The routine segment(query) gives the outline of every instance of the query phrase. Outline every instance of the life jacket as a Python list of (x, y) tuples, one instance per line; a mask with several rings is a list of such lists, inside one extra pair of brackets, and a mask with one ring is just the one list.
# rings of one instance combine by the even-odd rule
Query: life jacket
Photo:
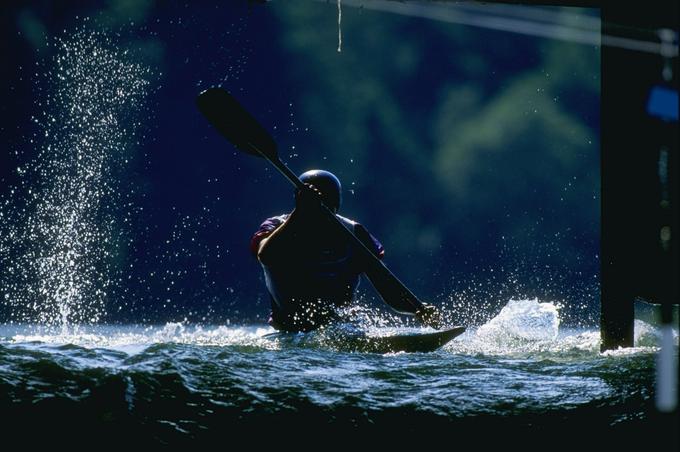
[[(354, 293), (359, 284), (361, 274), (364, 270), (353, 243), (340, 234), (332, 232), (331, 228), (316, 229), (312, 228), (304, 234), (304, 242), (301, 242), (300, 252), (269, 265), (262, 264), (266, 285), (272, 299), (272, 315), (270, 322), (275, 328), (290, 331), (309, 331), (338, 318), (336, 308), (348, 305), (352, 301)], [(382, 255), (382, 246), (360, 224), (338, 215), (338, 219), (349, 229), (372, 240), (376, 254)], [(269, 220), (267, 237), (271, 233), (287, 219), (287, 214)]]

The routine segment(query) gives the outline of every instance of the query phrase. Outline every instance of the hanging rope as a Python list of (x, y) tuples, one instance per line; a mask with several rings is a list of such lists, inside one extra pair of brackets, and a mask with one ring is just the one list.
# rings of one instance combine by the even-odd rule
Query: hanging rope
[(342, 9), (341, 0), (337, 0), (338, 18), (338, 46), (337, 51), (340, 52), (342, 51), (342, 32), (341, 25), (342, 13)]

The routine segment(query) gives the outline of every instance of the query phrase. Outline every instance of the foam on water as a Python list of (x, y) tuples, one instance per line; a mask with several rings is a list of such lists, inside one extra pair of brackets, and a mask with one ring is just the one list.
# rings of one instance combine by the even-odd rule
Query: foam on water
[[(0, 341), (15, 344), (38, 343), (53, 345), (73, 344), (81, 347), (113, 349), (135, 354), (155, 344), (177, 344), (226, 347), (232, 346), (268, 350), (275, 350), (293, 346), (298, 347), (339, 351), (352, 351), (344, 341), (360, 329), (370, 337), (421, 332), (430, 332), (435, 330), (404, 325), (369, 324), (353, 325), (349, 330), (343, 326), (324, 328), (310, 333), (291, 335), (284, 340), (268, 337), (275, 329), (264, 325), (235, 326), (225, 325), (212, 326), (190, 325), (180, 322), (172, 322), (158, 326), (132, 326), (96, 325), (75, 327), (55, 334), (54, 330), (44, 326), (22, 327), (3, 327)], [(599, 356), (618, 356), (656, 351), (658, 331), (651, 325), (636, 320), (636, 347), (600, 353), (600, 334), (598, 330), (568, 329), (559, 332), (559, 317), (557, 308), (551, 303), (544, 303), (534, 300), (510, 300), (497, 316), (478, 328), (472, 328), (445, 346), (439, 353), (463, 355), (503, 356), (513, 358), (548, 356), (552, 359), (577, 359)], [(367, 315), (365, 310), (360, 310), (363, 316)], [(676, 345), (678, 337), (675, 331)]]
[(8, 342), (14, 344), (35, 342), (52, 345), (59, 345), (70, 344), (88, 348), (102, 348), (120, 350), (132, 354), (139, 352), (150, 346), (157, 344), (180, 344), (204, 346), (249, 346), (260, 347), (264, 349), (276, 349), (279, 345), (274, 341), (267, 340), (262, 336), (273, 331), (270, 327), (262, 326), (215, 326), (211, 327), (197, 326), (190, 327), (179, 322), (171, 322), (161, 326), (136, 327), (96, 326), (70, 330), (62, 334), (56, 334), (39, 327), (33, 327), (34, 331), (30, 332), (21, 332), (9, 335)]

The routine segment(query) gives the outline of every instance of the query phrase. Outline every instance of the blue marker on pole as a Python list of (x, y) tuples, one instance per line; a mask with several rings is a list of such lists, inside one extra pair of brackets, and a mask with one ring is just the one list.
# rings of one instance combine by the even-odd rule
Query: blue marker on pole
[(669, 122), (678, 122), (678, 91), (662, 86), (654, 86), (650, 92), (647, 104), (647, 110), (648, 114)]

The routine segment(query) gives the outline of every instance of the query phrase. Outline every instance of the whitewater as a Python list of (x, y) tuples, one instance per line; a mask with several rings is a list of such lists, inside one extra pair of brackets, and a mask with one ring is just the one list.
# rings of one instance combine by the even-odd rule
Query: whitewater
[[(364, 431), (389, 434), (392, 441), (411, 437), (473, 439), (492, 430), (496, 435), (484, 437), (485, 444), (498, 444), (524, 434), (528, 446), (541, 444), (554, 435), (578, 429), (579, 436), (564, 436), (559, 441), (616, 444), (637, 435), (663, 433), (665, 421), (655, 412), (653, 402), (654, 367), (658, 332), (652, 325), (636, 320), (636, 347), (601, 353), (598, 329), (560, 327), (558, 310), (553, 304), (530, 300), (510, 300), (494, 318), (479, 327), (471, 327), (461, 336), (433, 353), (355, 353), (333, 333), (333, 327), (280, 340), (265, 336), (274, 330), (266, 325), (194, 325), (179, 323), (160, 325), (100, 325), (73, 327), (59, 331), (35, 325), (1, 325), (0, 330), (0, 408), (8, 432), (36, 442), (103, 437), (115, 443), (135, 437), (135, 445), (200, 444), (265, 431), (272, 434), (260, 439), (266, 442), (301, 429), (330, 434)], [(47, 426), (55, 435), (34, 437), (18, 433), (33, 425)], [(369, 335), (415, 331), (410, 327), (370, 327)]]

